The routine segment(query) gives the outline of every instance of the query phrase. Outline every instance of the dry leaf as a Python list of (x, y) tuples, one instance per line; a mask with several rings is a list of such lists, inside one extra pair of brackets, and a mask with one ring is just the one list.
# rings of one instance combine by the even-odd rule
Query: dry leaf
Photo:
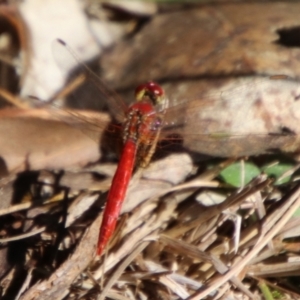
[[(62, 169), (79, 166), (83, 166), (89, 163), (97, 161), (100, 157), (99, 143), (101, 134), (101, 126), (95, 131), (89, 127), (89, 123), (85, 123), (84, 128), (79, 127), (83, 122), (81, 118), (88, 118), (103, 125), (102, 129), (109, 123), (109, 119), (107, 115), (99, 113), (85, 112), (75, 112), (77, 117), (72, 116), (71, 112), (58, 111), (42, 109), (23, 110), (15, 109), (6, 109), (0, 111), (0, 155), (5, 162), (9, 171), (33, 170), (46, 169)], [(97, 139), (96, 141), (90, 138), (84, 131), (90, 131)], [(94, 123), (90, 126), (98, 127)]]
[(26, 29), (29, 34), (27, 40), (27, 47), (24, 54), (27, 56), (28, 64), (28, 68), (20, 70), (24, 77), (21, 88), (21, 97), (33, 96), (44, 101), (48, 100), (60, 90), (64, 85), (70, 73), (78, 64), (78, 60), (74, 59), (71, 53), (61, 49), (57, 44), (55, 40), (60, 39), (66, 42), (76, 54), (80, 61), (89, 61), (96, 58), (104, 49), (112, 44), (126, 33), (124, 26), (108, 20), (103, 11), (102, 19), (98, 20), (94, 18), (90, 20), (85, 12), (84, 4), (76, 0), (66, 0), (62, 6), (60, 1), (55, 0), (51, 0), (41, 3), (35, 0), (30, 0), (25, 2), (21, 2), (18, 7), (20, 13), (26, 25)]
[[(187, 78), (199, 79), (200, 77), (224, 77), (229, 75), (278, 74), (283, 74), (293, 77), (299, 77), (299, 55), (300, 51), (296, 43), (293, 49), (291, 46), (280, 45), (281, 36), (277, 31), (285, 29), (287, 35), (293, 36), (293, 29), (299, 26), (298, 12), (300, 8), (300, 4), (296, 2), (266, 2), (262, 3), (235, 3), (212, 6), (210, 5), (167, 13), (156, 16), (132, 39), (121, 42), (111, 51), (106, 52), (101, 63), (106, 71), (105, 79), (117, 88), (126, 88), (135, 86), (139, 82), (150, 80), (163, 81), (169, 81)], [(297, 33), (295, 29), (294, 40), (297, 44)]]
[[(214, 156), (231, 157), (245, 156), (266, 153), (273, 153), (279, 151), (294, 153), (299, 151), (299, 117), (300, 105), (298, 100), (300, 93), (299, 83), (293, 80), (252, 77), (247, 77), (235, 80), (207, 82), (206, 87), (202, 89), (198, 82), (192, 81), (177, 84), (173, 83), (166, 85), (166, 90), (170, 92), (170, 99), (176, 103), (168, 112), (166, 116), (166, 123), (167, 131), (162, 131), (164, 135), (175, 133), (180, 135), (183, 139), (183, 143), (186, 148), (195, 152)], [(185, 100), (185, 91), (188, 91), (191, 101)], [(212, 86), (213, 93), (208, 92)]]

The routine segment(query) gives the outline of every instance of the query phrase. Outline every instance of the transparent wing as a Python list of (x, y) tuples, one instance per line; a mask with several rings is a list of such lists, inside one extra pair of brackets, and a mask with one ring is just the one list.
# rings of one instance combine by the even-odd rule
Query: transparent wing
[[(69, 59), (73, 60), (72, 65), (77, 66), (75, 71), (73, 75), (84, 74), (86, 80), (83, 81), (76, 89), (76, 94), (73, 98), (78, 101), (87, 102), (87, 98), (92, 98), (95, 103), (97, 103), (96, 108), (102, 108), (101, 103), (103, 103), (107, 106), (109, 111), (114, 118), (119, 122), (123, 121), (127, 106), (124, 101), (120, 98), (118, 94), (107, 86), (96, 73), (92, 70), (90, 66), (79, 60), (79, 56), (63, 41), (58, 39), (52, 44), (55, 51), (60, 53), (60, 56), (63, 51), (68, 58)], [(83, 106), (79, 104), (77, 107)]]
[[(299, 84), (293, 80), (283, 79), (247, 77), (242, 79), (231, 81), (214, 83), (214, 92), (208, 92), (213, 89), (207, 85), (204, 89), (195, 81), (186, 82), (180, 86), (172, 85), (165, 87), (170, 96), (171, 106), (166, 115), (165, 121), (164, 138), (176, 134), (183, 139), (184, 146), (193, 151), (216, 156), (242, 156), (268, 152), (276, 149), (289, 152), (297, 151), (299, 144), (300, 101), (298, 101), (300, 90)], [(195, 100), (184, 101), (184, 94)]]

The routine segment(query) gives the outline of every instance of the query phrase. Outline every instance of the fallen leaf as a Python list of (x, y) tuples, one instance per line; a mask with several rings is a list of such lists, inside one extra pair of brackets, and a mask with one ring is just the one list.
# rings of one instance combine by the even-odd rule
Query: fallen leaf
[(294, 34), (294, 49), (281, 43), (281, 37), (280, 30), (285, 28), (287, 36), (295, 28), (299, 27), (299, 18), (297, 13), (300, 8), (300, 3), (294, 2), (266, 2), (262, 3), (237, 3), (210, 5), (172, 12), (157, 15), (132, 39), (123, 41), (102, 56), (102, 66), (104, 70), (104, 78), (115, 88), (132, 88), (139, 82), (150, 80), (163, 81), (179, 81), (185, 79), (220, 78), (259, 74), (266, 74), (270, 75), (283, 74), (293, 77), (299, 77), (300, 64), (298, 59), (300, 51), (297, 47), (297, 30)]
[[(109, 118), (106, 114), (78, 111), (72, 111), (77, 116), (72, 115), (71, 111), (58, 111), (42, 109), (30, 109), (26, 110), (14, 109), (0, 110), (0, 155), (5, 162), (9, 172), (19, 172), (23, 170), (60, 169), (83, 166), (95, 161), (99, 160), (101, 156), (99, 143), (102, 131), (109, 122)], [(85, 123), (82, 118), (100, 122), (103, 126), (98, 128), (97, 125)], [(89, 134), (94, 135), (95, 140), (89, 137)], [(97, 131), (93, 130), (96, 125)], [(83, 122), (85, 128), (81, 127)]]

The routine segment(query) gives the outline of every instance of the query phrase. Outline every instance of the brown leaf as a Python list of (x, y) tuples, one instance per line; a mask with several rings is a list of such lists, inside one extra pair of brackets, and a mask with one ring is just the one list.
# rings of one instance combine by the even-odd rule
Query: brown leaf
[[(27, 169), (31, 170), (46, 169), (61, 169), (79, 166), (83, 166), (88, 163), (97, 161), (100, 157), (100, 152), (98, 143), (91, 139), (87, 134), (93, 134), (98, 142), (102, 131), (109, 122), (109, 117), (105, 114), (89, 112), (84, 112), (58, 111), (42, 109), (21, 110), (19, 109), (6, 109), (0, 111), (0, 155), (4, 160), (9, 171), (19, 171)], [(103, 124), (95, 131), (94, 125), (84, 122), (87, 119)], [(73, 114), (76, 114), (76, 119)]]
[[(299, 21), (298, 12), (300, 8), (300, 3), (295, 2), (283, 3), (267, 2), (269, 3), (236, 3), (213, 6), (209, 5), (191, 9), (162, 14), (155, 17), (132, 39), (124, 41), (103, 56), (103, 67), (106, 72), (106, 80), (112, 82), (115, 87), (130, 87), (135, 86), (137, 82), (141, 82), (149, 80), (167, 80), (205, 76), (217, 76), (253, 74), (257, 73), (274, 75), (280, 73), (299, 78), (299, 48), (292, 48), (277, 44), (280, 40), (280, 35), (276, 30), (293, 28), (297, 28)], [(299, 35), (295, 31), (295, 39)]]
[[(226, 157), (252, 155), (280, 150), (284, 152), (298, 152), (300, 143), (299, 136), (299, 120), (300, 102), (297, 101), (300, 94), (299, 84), (293, 80), (281, 79), (245, 77), (235, 81), (223, 80), (206, 82), (206, 87), (201, 86), (198, 81), (191, 81), (180, 84), (170, 84), (166, 85), (167, 94), (171, 94), (170, 99), (177, 104), (172, 105), (166, 116), (167, 129), (164, 134), (176, 133), (182, 136), (185, 147), (196, 152), (209, 155)], [(185, 102), (185, 93), (195, 100)], [(201, 91), (207, 91), (211, 89), (215, 91), (211, 93), (201, 93)]]

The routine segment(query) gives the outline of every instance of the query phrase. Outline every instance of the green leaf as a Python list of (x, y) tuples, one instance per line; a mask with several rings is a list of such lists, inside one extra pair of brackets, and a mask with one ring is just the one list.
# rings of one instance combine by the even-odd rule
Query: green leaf
[(254, 164), (251, 162), (235, 162), (221, 171), (219, 175), (223, 180), (225, 182), (231, 185), (236, 187), (240, 187), (247, 184), (254, 178), (258, 176), (261, 172), (259, 168)]
[(292, 176), (291, 175), (280, 178), (284, 173), (288, 171), (294, 167), (294, 164), (289, 162), (279, 162), (279, 163), (262, 167), (262, 171), (268, 175), (270, 177), (274, 177), (276, 180), (274, 184), (277, 185), (285, 184), (286, 183), (290, 181)]

